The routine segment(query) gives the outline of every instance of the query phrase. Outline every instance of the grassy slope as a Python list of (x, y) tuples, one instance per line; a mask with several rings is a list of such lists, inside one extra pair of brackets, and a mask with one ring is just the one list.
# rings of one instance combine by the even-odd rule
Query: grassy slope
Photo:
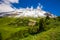
[[(40, 33), (35, 35), (31, 35), (27, 37), (19, 40), (60, 40), (60, 25), (59, 25), (60, 23), (59, 21), (57, 21), (56, 22), (52, 20), (50, 21), (51, 22), (50, 25), (47, 25), (48, 27), (52, 27), (52, 28), (46, 31)], [(7, 38), (11, 37), (11, 35), (21, 30), (25, 30), (27, 27), (23, 27), (23, 26), (22, 27), (16, 27), (14, 25), (10, 26), (8, 24), (15, 21), (16, 20), (15, 18), (0, 18), (0, 33), (2, 33), (2, 39), (5, 40)], [(39, 21), (39, 19), (34, 19), (35, 20)], [(57, 23), (58, 25), (55, 25), (55, 23)], [(33, 18), (30, 18), (30, 19), (33, 19)], [(14, 40), (13, 37), (12, 40)], [(28, 19), (28, 18), (25, 18)], [(14, 39), (17, 40), (17, 39)], [(53, 27), (55, 27), (53, 28)]]
[(38, 34), (34, 36), (30, 36), (26, 38), (20, 40), (60, 40), (60, 27), (56, 27), (58, 28), (52, 28), (49, 30)]

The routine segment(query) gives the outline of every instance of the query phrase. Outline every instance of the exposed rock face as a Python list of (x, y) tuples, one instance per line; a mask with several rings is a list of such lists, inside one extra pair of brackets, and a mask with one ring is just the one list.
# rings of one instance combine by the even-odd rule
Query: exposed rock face
[(48, 12), (47, 11), (44, 15), (51, 17), (49, 18), (54, 18), (58, 16), (56, 16)]
[(34, 20), (29, 20), (28, 26), (32, 26), (32, 27), (36, 25), (36, 21)]

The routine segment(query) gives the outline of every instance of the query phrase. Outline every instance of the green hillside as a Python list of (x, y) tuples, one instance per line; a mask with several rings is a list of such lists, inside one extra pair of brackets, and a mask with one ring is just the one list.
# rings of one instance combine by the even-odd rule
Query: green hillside
[(3, 17), (5, 18), (0, 18), (0, 40), (60, 40), (60, 17), (54, 18), (48, 18), (50, 17), (42, 18), (32, 18), (28, 17), (20, 18), (13, 18)]

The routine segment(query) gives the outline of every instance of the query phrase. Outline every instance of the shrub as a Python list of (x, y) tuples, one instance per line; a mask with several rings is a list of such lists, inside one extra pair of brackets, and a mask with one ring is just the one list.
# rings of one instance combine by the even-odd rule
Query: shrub
[(60, 21), (60, 16), (59, 17), (58, 15), (57, 20)]
[(39, 25), (39, 31), (45, 31), (45, 27), (46, 25), (43, 18), (41, 20), (40, 18)]
[(31, 27), (27, 28), (30, 30), (28, 30), (31, 35), (37, 34), (39, 29), (38, 26), (33, 26), (35, 27)]
[(28, 26), (28, 24), (29, 20), (27, 19), (23, 19), (19, 18), (9, 24), (7, 25), (11, 25), (20, 26)]
[(0, 32), (0, 40), (2, 40), (2, 36)]

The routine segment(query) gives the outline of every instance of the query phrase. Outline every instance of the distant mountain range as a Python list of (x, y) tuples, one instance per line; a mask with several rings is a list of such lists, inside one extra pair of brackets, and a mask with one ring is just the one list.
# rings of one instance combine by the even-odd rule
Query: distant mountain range
[(9, 12), (2, 12), (0, 13), (0, 17), (6, 17), (4, 16), (11, 17), (44, 17), (48, 16), (53, 18), (54, 17), (58, 17), (50, 13), (43, 10), (38, 6), (36, 9), (33, 9), (33, 7), (29, 8), (28, 7), (26, 8), (21, 8), (18, 10), (13, 11)]

